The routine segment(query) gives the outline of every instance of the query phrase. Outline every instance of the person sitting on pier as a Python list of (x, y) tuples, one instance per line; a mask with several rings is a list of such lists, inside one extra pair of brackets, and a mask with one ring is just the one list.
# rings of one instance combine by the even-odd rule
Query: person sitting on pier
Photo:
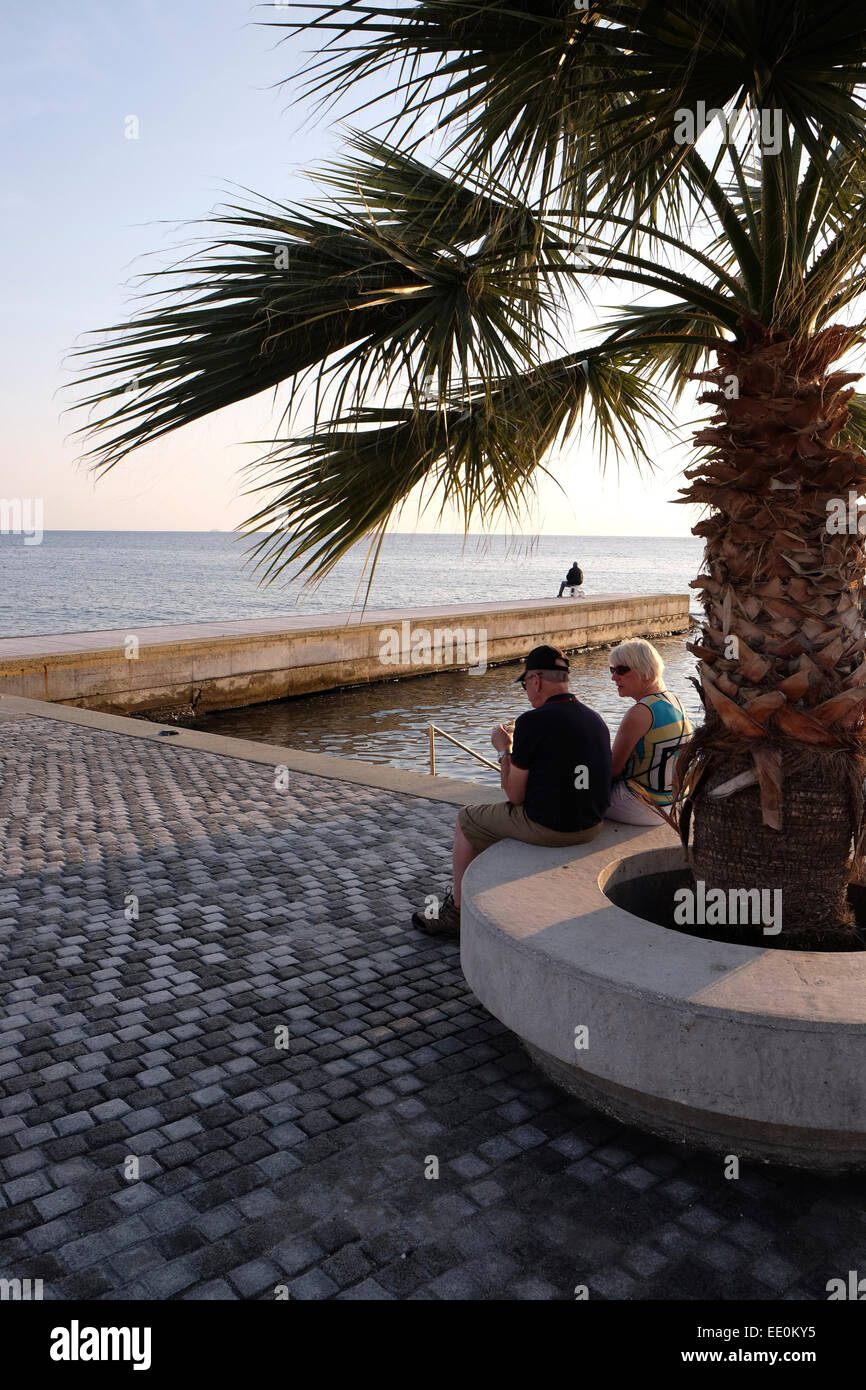
[(583, 582), (583, 573), (576, 560), (575, 560), (568, 572), (565, 579), (561, 584), (557, 597), (561, 598), (565, 589), (570, 587), (573, 598), (575, 589), (579, 589)]
[(499, 754), (501, 785), (508, 802), (464, 807), (459, 811), (453, 845), (453, 893), (449, 891), (434, 917), (417, 911), (412, 918), (413, 924), (429, 934), (459, 935), (461, 883), (468, 864), (487, 848), (505, 838), (548, 847), (578, 845), (593, 840), (600, 831), (610, 797), (611, 777), (610, 733), (603, 719), (569, 692), (569, 660), (560, 650), (542, 645), (527, 654), (524, 672), (518, 677), (532, 708), (517, 718), (513, 732), (504, 724), (496, 725), (490, 739)]
[(658, 650), (644, 639), (632, 639), (613, 648), (609, 656), (611, 677), (621, 698), (630, 698), (635, 702), (625, 715), (613, 743), (612, 762), (614, 781), (606, 818), (620, 822), (642, 825), (659, 825), (663, 817), (654, 807), (665, 810), (670, 806), (674, 762), (681, 745), (693, 730), (678, 698), (667, 691), (663, 682), (664, 662)]

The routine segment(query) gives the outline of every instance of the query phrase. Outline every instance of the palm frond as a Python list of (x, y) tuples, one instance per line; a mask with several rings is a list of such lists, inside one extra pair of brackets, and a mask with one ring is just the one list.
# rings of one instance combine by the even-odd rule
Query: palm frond
[(307, 92), (337, 98), (350, 93), (359, 79), (374, 77), (381, 96), (400, 100), (405, 140), (426, 112), (439, 111), (439, 130), (453, 132), (452, 146), (461, 150), (465, 168), (508, 169), (512, 186), (560, 189), (562, 205), (587, 202), (587, 180), (595, 176), (594, 191), (604, 190), (604, 206), (621, 213), (629, 203), (636, 218), (666, 197), (668, 218), (682, 205), (677, 178), (685, 152), (673, 133), (678, 111), (696, 108), (777, 111), (813, 159), (822, 159), (822, 132), (850, 149), (858, 147), (863, 135), (863, 106), (854, 88), (864, 77), (866, 22), (857, 0), (845, 0), (820, 8), (785, 0), (654, 0), (595, 0), (583, 11), (570, 0), (538, 0), (531, 6), (508, 0), (422, 0), (419, 4), (382, 8), (347, 0), (343, 5), (309, 5), (311, 19), (272, 21), (289, 30), (330, 36), (308, 69)]
[(417, 486), (440, 506), (455, 505), (467, 528), (476, 516), (488, 523), (501, 513), (516, 522), (539, 477), (547, 473), (544, 459), (558, 441), (564, 441), (582, 424), (588, 424), (603, 463), (610, 453), (652, 466), (646, 435), (647, 427), (671, 428), (672, 420), (658, 394), (635, 367), (637, 352), (597, 348), (545, 364), (525, 374), (479, 383), (479, 391), (463, 400), (452, 399), (446, 409), (362, 408), (322, 424), (309, 435), (280, 442), (248, 467), (257, 480), (249, 492), (267, 492), (267, 500), (245, 525), (248, 535), (259, 536), (253, 552), (267, 582), (275, 579), (287, 568), (318, 581), (360, 540), (378, 536)]
[[(456, 380), (522, 371), (532, 361), (543, 309), (532, 257), (516, 261), (510, 238), (488, 238), (472, 251), (434, 241), (407, 245), (394, 230), (337, 210), (322, 219), (291, 208), (233, 207), (210, 224), (234, 232), (171, 271), (152, 272), (141, 310), (131, 322), (105, 330), (99, 346), (81, 349), (89, 368), (76, 385), (98, 386), (81, 404), (103, 412), (78, 430), (94, 442), (91, 455), (98, 468), (110, 468), (134, 449), (206, 415), (266, 390), (315, 374), (320, 390), (333, 389), (338, 411), (344, 401), (360, 402), (365, 391), (385, 389), (402, 373), (406, 395), (450, 391)], [(549, 332), (553, 305), (544, 305)]]
[(715, 317), (686, 302), (661, 305), (629, 305), (602, 326), (609, 332), (604, 344), (622, 350), (646, 353), (644, 376), (664, 383), (674, 403), (680, 399), (692, 376), (705, 365), (708, 354), (724, 342), (719, 333), (719, 323)]
[(547, 234), (527, 204), (518, 202), (507, 188), (497, 188), (495, 182), (428, 165), (392, 144), (362, 131), (351, 131), (348, 154), (340, 160), (316, 167), (315, 182), (333, 193), (340, 209), (349, 209), (405, 243), (415, 246), (430, 245), (445, 249), (491, 239), (513, 246), (534, 246), (539, 238), (555, 243), (557, 239)]
[(834, 442), (837, 446), (846, 445), (859, 450), (866, 450), (866, 395), (855, 393), (848, 402), (848, 420)]

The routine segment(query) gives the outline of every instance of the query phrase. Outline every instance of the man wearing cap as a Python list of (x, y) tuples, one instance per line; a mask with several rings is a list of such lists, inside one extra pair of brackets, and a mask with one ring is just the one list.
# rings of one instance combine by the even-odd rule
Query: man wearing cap
[(459, 812), (453, 846), (453, 894), (447, 893), (435, 919), (420, 913), (413, 914), (413, 923), (429, 934), (455, 935), (459, 933), (461, 882), (468, 864), (487, 847), (506, 838), (549, 847), (577, 845), (594, 839), (600, 831), (611, 790), (611, 750), (609, 729), (601, 717), (568, 691), (569, 661), (561, 651), (549, 645), (534, 648), (526, 658), (524, 671), (517, 679), (523, 686), (532, 708), (517, 718), (513, 734), (501, 723), (494, 728), (490, 739), (499, 754), (502, 787), (508, 798), (508, 802), (465, 807)]

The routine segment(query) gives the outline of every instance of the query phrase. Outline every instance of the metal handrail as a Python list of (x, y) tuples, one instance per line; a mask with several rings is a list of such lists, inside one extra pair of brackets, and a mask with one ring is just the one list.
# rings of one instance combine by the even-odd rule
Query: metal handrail
[(430, 752), (430, 775), (435, 777), (435, 734), (438, 733), (488, 767), (499, 772), (499, 764), (492, 762), (479, 753), (444, 730), (430, 722), (428, 729)]

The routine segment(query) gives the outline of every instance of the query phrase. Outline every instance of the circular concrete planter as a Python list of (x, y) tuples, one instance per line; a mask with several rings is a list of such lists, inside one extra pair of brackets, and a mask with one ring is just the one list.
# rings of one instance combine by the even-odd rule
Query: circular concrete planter
[(463, 886), (461, 953), (464, 976), (481, 1002), (522, 1039), (534, 1061), (558, 1085), (609, 1115), (670, 1139), (732, 1155), (830, 1172), (866, 1169), (866, 953), (806, 953), (711, 942), (658, 926), (615, 906), (602, 889), (635, 874), (654, 874), (684, 863), (672, 831), (606, 825), (596, 842), (571, 850), (544, 850), (507, 841), (494, 846), (472, 864)]

